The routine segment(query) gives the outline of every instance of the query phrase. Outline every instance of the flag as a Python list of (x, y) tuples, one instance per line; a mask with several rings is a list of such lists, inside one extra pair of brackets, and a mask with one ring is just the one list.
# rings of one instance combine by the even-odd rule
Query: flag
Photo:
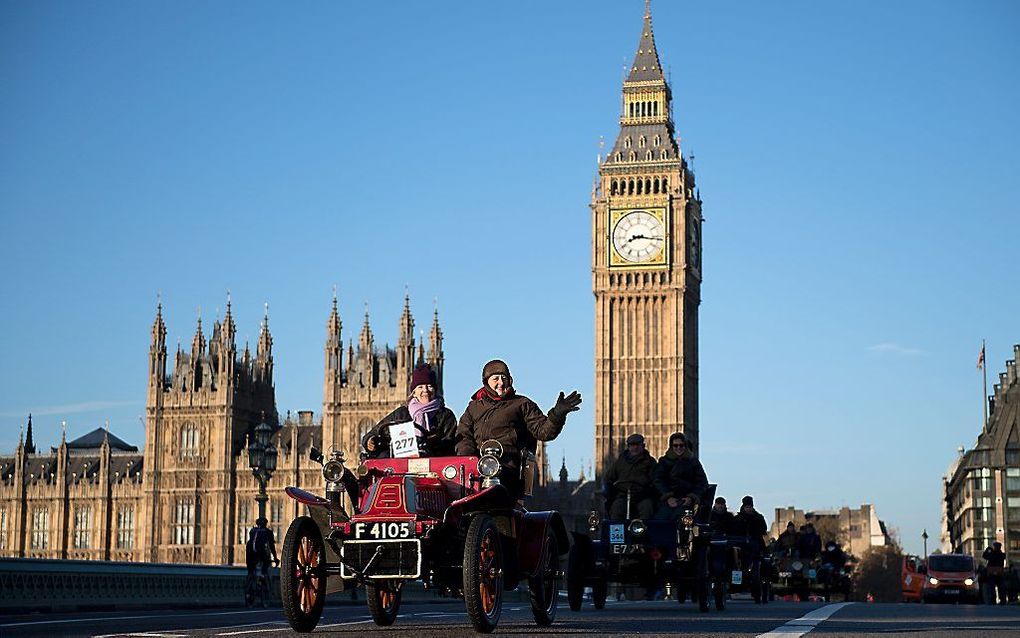
[(985, 347), (983, 343), (982, 345), (977, 362), (977, 369), (982, 370), (984, 366), (985, 360)]

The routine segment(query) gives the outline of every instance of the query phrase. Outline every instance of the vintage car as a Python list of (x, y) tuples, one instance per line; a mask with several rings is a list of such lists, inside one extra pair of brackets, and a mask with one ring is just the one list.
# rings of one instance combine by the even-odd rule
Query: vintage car
[(795, 553), (787, 553), (777, 557), (776, 578), (772, 588), (776, 596), (782, 596), (794, 595), (801, 601), (808, 601), (812, 595), (822, 596), (823, 585), (818, 578), (821, 558), (801, 558)]
[[(691, 509), (685, 510), (679, 520), (604, 520), (598, 511), (593, 511), (588, 518), (589, 534), (574, 533), (574, 543), (569, 552), (567, 572), (567, 596), (570, 609), (580, 611), (586, 587), (591, 587), (593, 605), (597, 610), (604, 607), (610, 583), (620, 586), (637, 586), (652, 590), (670, 586), (681, 603), (685, 601), (688, 593), (696, 600), (703, 611), (707, 611), (712, 579), (709, 573), (709, 550), (711, 539), (711, 529), (708, 523), (710, 508), (694, 505)], [(710, 503), (714, 498), (716, 486), (711, 484), (701, 500)], [(723, 604), (726, 590), (719, 589), (722, 593)]]
[[(321, 616), (327, 592), (363, 583), (371, 616), (377, 625), (391, 625), (397, 616), (405, 583), (416, 580), (439, 595), (463, 598), (472, 624), (478, 632), (493, 632), (500, 618), (504, 591), (515, 589), (520, 581), (527, 581), (534, 618), (539, 625), (551, 625), (556, 614), (561, 555), (568, 551), (569, 537), (558, 512), (529, 512), (498, 481), (504, 462), (499, 442), (489, 441), (481, 445), (481, 457), (425, 457), (418, 455), (362, 461), (354, 474), (345, 466), (343, 453), (333, 451), (322, 470), (326, 483), (324, 498), (292, 486), (285, 489), (288, 495), (306, 506), (309, 515), (294, 519), (282, 544), (281, 595), (285, 613), (292, 628), (300, 632), (313, 631)], [(534, 454), (526, 454), (520, 463), (528, 495), (534, 468)], [(354, 505), (350, 514), (341, 505), (344, 491)]]
[(723, 609), (727, 594), (738, 593), (749, 593), (756, 603), (768, 603), (771, 591), (770, 568), (770, 557), (764, 555), (759, 540), (737, 535), (725, 535), (716, 532), (712, 535), (709, 552), (709, 574), (712, 580), (712, 590), (716, 600), (717, 608)]

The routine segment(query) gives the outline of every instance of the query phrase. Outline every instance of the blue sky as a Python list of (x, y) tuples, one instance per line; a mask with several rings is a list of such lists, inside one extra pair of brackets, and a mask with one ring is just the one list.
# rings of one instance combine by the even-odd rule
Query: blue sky
[[(0, 324), (0, 450), (13, 450), (26, 412), (33, 411), (40, 445), (56, 444), (63, 418), (72, 437), (108, 422), (120, 437), (141, 444), (147, 348), (158, 290), (162, 295), (171, 342), (190, 343), (198, 307), (211, 320), (232, 293), (239, 338), (256, 339), (264, 301), (270, 303), (279, 409), (321, 409), (323, 339), (333, 284), (338, 285), (345, 337), (356, 337), (367, 301), (377, 342), (394, 341), (405, 285), (420, 327), (426, 328), (435, 296), (446, 334), (448, 404), (462, 411), (487, 358), (507, 358), (520, 390), (548, 408), (558, 390), (576, 388), (592, 399), (593, 303), (590, 285), (590, 192), (600, 136), (615, 138), (623, 67), (637, 48), (643, 5), (633, 2), (262, 3), (7, 2), (0, 4)], [(972, 445), (980, 427), (981, 378), (974, 365), (984, 337), (993, 379), (1020, 340), (1018, 142), (1020, 11), (1014, 2), (717, 3), (659, 1), (653, 6), (657, 46), (673, 81), (676, 120), (685, 153), (693, 153), (705, 214), (701, 358), (702, 454), (709, 476), (731, 500), (753, 492), (762, 511), (791, 504), (811, 510), (870, 502), (917, 552), (922, 528), (938, 536), (941, 477), (959, 445)], [(592, 402), (588, 401), (549, 450), (555, 467), (564, 453), (572, 473), (592, 455)]]

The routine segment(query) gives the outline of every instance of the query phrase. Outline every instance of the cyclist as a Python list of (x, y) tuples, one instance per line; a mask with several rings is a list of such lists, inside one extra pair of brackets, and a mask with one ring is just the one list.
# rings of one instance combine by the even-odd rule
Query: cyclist
[(249, 532), (246, 548), (246, 564), (248, 574), (246, 592), (246, 603), (250, 607), (254, 599), (254, 587), (261, 580), (264, 584), (262, 605), (266, 606), (265, 593), (268, 589), (268, 574), (270, 559), (274, 565), (280, 564), (276, 553), (275, 540), (272, 530), (268, 529), (266, 518), (260, 516)]

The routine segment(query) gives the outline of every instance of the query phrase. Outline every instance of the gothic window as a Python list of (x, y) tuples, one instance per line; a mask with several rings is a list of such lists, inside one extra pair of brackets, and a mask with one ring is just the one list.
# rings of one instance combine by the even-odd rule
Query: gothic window
[(663, 178), (662, 183), (662, 188), (663, 192), (668, 192), (668, 178)]
[(632, 139), (629, 136), (624, 138), (624, 148), (631, 148), (632, 143)]
[(653, 102), (653, 115), (658, 115), (658, 102), (656, 101), (657, 102)]
[(646, 139), (643, 135), (639, 137), (639, 147), (644, 148), (646, 144)]
[(247, 500), (239, 503), (238, 507), (237, 526), (237, 544), (243, 544), (247, 542), (247, 534), (249, 529), (252, 525), (250, 509), (250, 504)]
[(629, 155), (629, 161), (635, 161), (636, 159), (636, 153), (633, 151), (631, 151)]
[(629, 179), (631, 180), (628, 180), (628, 192), (629, 196), (634, 194), (635, 184), (633, 179)]
[(634, 117), (635, 106), (636, 105), (632, 102), (628, 104), (629, 110), (629, 117)]
[(0, 508), (0, 553), (7, 548), (8, 536), (8, 513), (6, 508)]
[(38, 550), (44, 550), (49, 548), (49, 512), (47, 508), (42, 507), (38, 507), (33, 510), (32, 521), (32, 526), (31, 549)]
[(193, 423), (185, 423), (180, 430), (180, 458), (193, 458), (198, 456), (199, 444), (199, 439), (198, 426)]
[(663, 149), (660, 153), (660, 157), (663, 161), (664, 160), (668, 159), (668, 154), (667, 150)]
[(84, 505), (82, 506), (76, 506), (74, 510), (74, 521), (73, 544), (74, 549), (91, 549), (91, 528), (92, 510), (91, 506)]
[(622, 153), (618, 152), (617, 152), (616, 156), (616, 160), (617, 162), (622, 161)]
[(611, 185), (611, 195), (615, 195), (617, 194), (617, 190), (618, 184), (616, 180), (612, 180)]
[(284, 508), (281, 499), (274, 498), (271, 501), (269, 526), (272, 530), (275, 538), (281, 538), (281, 526), (283, 518), (283, 512)]
[(652, 153), (650, 150), (646, 152), (646, 160), (651, 160), (652, 158)]
[(117, 549), (126, 550), (134, 549), (134, 507), (128, 505), (119, 507), (117, 514), (117, 540), (116, 545)]
[(643, 180), (638, 179), (640, 180), (637, 180), (637, 194), (639, 195), (643, 194)]
[(175, 502), (175, 506), (173, 524), (173, 542), (177, 545), (190, 545), (194, 543), (194, 531), (195, 509), (194, 501), (190, 498), (178, 498)]
[(656, 135), (653, 140), (654, 146), (659, 146), (661, 143), (661, 137), (660, 135)]

